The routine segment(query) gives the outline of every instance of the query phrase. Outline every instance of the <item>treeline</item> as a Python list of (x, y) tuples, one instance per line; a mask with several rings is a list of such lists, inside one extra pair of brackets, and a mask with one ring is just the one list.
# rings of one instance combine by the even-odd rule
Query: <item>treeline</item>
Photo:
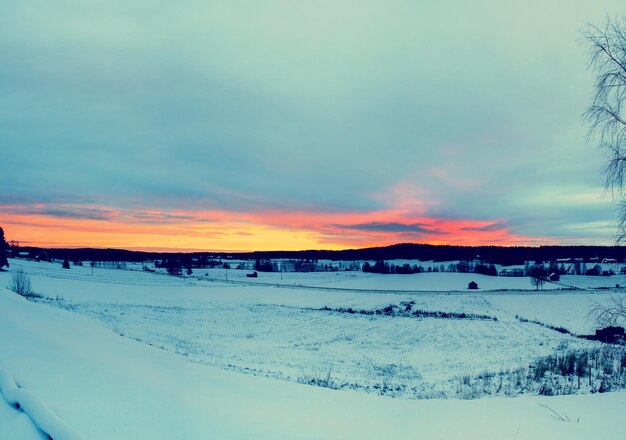
[(437, 245), (402, 243), (390, 246), (336, 251), (318, 250), (292, 251), (260, 251), (256, 252), (232, 254), (234, 258), (249, 259), (263, 258), (268, 259), (293, 259), (342, 260), (348, 261), (369, 260), (373, 261), (402, 259), (441, 262), (466, 260), (464, 261), (479, 260), (484, 261), (490, 264), (511, 265), (522, 265), (527, 261), (549, 261), (567, 258), (576, 258), (586, 262), (611, 258), (620, 261), (626, 260), (626, 247), (616, 246), (542, 246), (536, 247), (468, 246)]
[(35, 258), (44, 251), (52, 259), (76, 261), (119, 261), (138, 262), (152, 260), (176, 259), (186, 265), (201, 265), (215, 259), (270, 260), (274, 259), (293, 260), (373, 261), (402, 259), (440, 262), (481, 260), (488, 264), (513, 265), (520, 265), (528, 261), (551, 261), (567, 258), (588, 262), (610, 258), (621, 262), (626, 260), (626, 247), (614, 246), (550, 246), (528, 247), (472, 246), (460, 246), (413, 244), (397, 244), (391, 246), (337, 251), (321, 250), (286, 251), (264, 251), (237, 253), (203, 252), (184, 253), (135, 251), (120, 249), (104, 249), (86, 248), (76, 249), (24, 247), (10, 247), (11, 257), (26, 253), (28, 258)]
[[(361, 264), (354, 262), (338, 262), (334, 264), (322, 263), (314, 259), (298, 259), (278, 260), (263, 258), (257, 258), (254, 262), (253, 269), (260, 272), (324, 272), (351, 271), (356, 271), (361, 270)], [(237, 268), (242, 269), (248, 269), (248, 267), (244, 267), (241, 263)]]
[(421, 265), (411, 265), (407, 263), (397, 265), (392, 263), (385, 262), (384, 260), (379, 260), (372, 264), (365, 262), (360, 269), (364, 272), (386, 274), (410, 274), (426, 272), (450, 272), (473, 273), (494, 276), (498, 276), (497, 268), (492, 264), (483, 264), (481, 263), (475, 264), (469, 261), (460, 261), (456, 263), (430, 265), (425, 267)]

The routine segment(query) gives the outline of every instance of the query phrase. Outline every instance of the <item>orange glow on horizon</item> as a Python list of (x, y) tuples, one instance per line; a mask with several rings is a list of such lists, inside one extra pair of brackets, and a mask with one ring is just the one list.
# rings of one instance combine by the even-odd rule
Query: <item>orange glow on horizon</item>
[(368, 212), (314, 212), (269, 210), (253, 213), (216, 210), (198, 211), (191, 210), (162, 212), (155, 210), (122, 211), (103, 207), (88, 207), (99, 215), (93, 217), (49, 214), (45, 210), (21, 213), (14, 207), (0, 207), (6, 240), (18, 240), (23, 245), (46, 247), (87, 247), (171, 251), (231, 251), (323, 249), (334, 250), (388, 245), (403, 242), (461, 245), (526, 245), (545, 244), (551, 241), (542, 238), (521, 236), (511, 233), (509, 228), (495, 221), (435, 218), (424, 215), (416, 216), (401, 210), (387, 210)]

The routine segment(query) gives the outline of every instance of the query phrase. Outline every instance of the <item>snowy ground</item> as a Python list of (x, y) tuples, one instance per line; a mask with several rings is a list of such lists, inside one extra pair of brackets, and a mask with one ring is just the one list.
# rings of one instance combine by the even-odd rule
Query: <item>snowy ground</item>
[[(12, 269), (21, 267), (30, 274), (35, 291), (56, 299), (51, 303), (97, 320), (116, 333), (180, 354), (193, 361), (222, 368), (305, 383), (329, 381), (331, 386), (410, 398), (436, 397), (456, 394), (456, 381), (459, 377), (525, 367), (539, 357), (595, 344), (532, 323), (516, 320), (515, 315), (568, 328), (575, 332), (590, 333), (591, 324), (586, 317), (590, 297), (605, 299), (609, 294), (573, 291), (538, 294), (532, 291), (402, 293), (419, 282), (430, 290), (453, 289), (470, 278), (491, 281), (494, 288), (510, 288), (525, 278), (477, 278), (474, 274), (432, 273), (405, 276), (344, 273), (288, 274), (303, 287), (217, 282), (204, 280), (205, 276), (182, 278), (130, 270), (96, 269), (92, 277), (90, 268), (78, 266), (66, 271), (57, 264), (13, 261)], [(318, 309), (325, 307), (367, 310), (413, 301), (415, 309), (485, 315), (498, 320), (447, 319), (353, 315)], [(322, 290), (309, 288), (339, 284), (352, 286), (345, 290)], [(231, 270), (229, 280), (245, 278), (245, 273)], [(393, 289), (374, 293), (374, 286), (392, 285)], [(353, 291), (354, 285), (367, 291)]]
[[(343, 392), (239, 374), (188, 362), (183, 357), (120, 337), (85, 318), (65, 311), (29, 302), (4, 290), (0, 292), (0, 350), (3, 356), (0, 368), (19, 382), (23, 389), (37, 396), (49, 408), (33, 418), (44, 425), (50, 417), (56, 417), (87, 439), (189, 438), (250, 439), (386, 439), (419, 438), (440, 439), (460, 438), (469, 439), (621, 439), (626, 426), (623, 416), (626, 407), (626, 392), (547, 398), (532, 397), (483, 399), (472, 401), (448, 400), (408, 400), (384, 398), (348, 391)], [(2, 423), (0, 427), (0, 438), (35, 438), (32, 428), (25, 424), (19, 427)], [(61, 432), (54, 439), (74, 438), (70, 433)], [(10, 417), (27, 421), (22, 415), (12, 413)], [(556, 412), (563, 420), (556, 420), (552, 411)]]
[[(30, 353), (34, 344), (58, 343), (45, 330), (49, 318), (55, 321), (60, 336), (74, 328), (61, 350), (81, 365), (103, 356), (105, 367), (113, 363), (111, 383), (125, 382), (153, 366), (131, 355), (138, 347), (156, 359), (166, 359), (171, 365), (157, 374), (179, 378), (182, 371), (191, 370), (211, 383), (223, 393), (245, 394), (245, 401), (254, 406), (261, 395), (242, 388), (241, 383), (250, 383), (251, 388), (277, 389), (303, 401), (295, 411), (312, 409), (306, 406), (319, 397), (323, 406), (340, 395), (345, 404), (383, 412), (374, 418), (380, 422), (413, 421), (415, 409), (442, 417), (452, 406), (468, 415), (480, 410), (518, 406), (526, 413), (505, 417), (506, 431), (487, 430), (492, 434), (529, 436), (528, 432), (543, 433), (551, 418), (546, 409), (530, 398), (507, 400), (482, 399), (473, 406), (453, 399), (447, 403), (391, 400), (367, 396), (366, 392), (404, 398), (444, 397), (454, 395), (454, 378), (527, 366), (538, 357), (574, 348), (588, 347), (596, 344), (559, 333), (536, 324), (519, 322), (515, 315), (569, 328), (573, 332), (588, 333), (592, 327), (585, 314), (590, 300), (606, 301), (611, 291), (490, 291), (471, 292), (458, 289), (467, 274), (438, 273), (398, 276), (353, 273), (287, 274), (294, 279), (281, 287), (278, 273), (264, 285), (247, 283), (244, 272), (229, 270), (228, 281), (209, 281), (205, 278), (222, 279), (218, 270), (201, 271), (186, 279), (139, 271), (104, 269), (80, 267), (64, 270), (57, 264), (11, 260), (11, 270), (22, 268), (31, 276), (34, 290), (55, 299), (47, 302), (92, 318), (88, 320), (48, 306), (25, 301), (5, 291), (1, 294), (4, 329), (0, 329), (0, 370), (4, 364), (11, 374), (30, 374), (34, 367), (23, 367), (29, 355), (47, 361), (55, 347), (45, 347), (40, 354)], [(354, 315), (318, 309), (325, 307), (336, 308), (374, 309), (407, 301), (415, 301), (414, 308), (436, 311), (473, 313), (495, 317), (497, 321)], [(34, 388), (45, 391), (45, 401), (73, 406), (58, 395), (64, 393), (63, 386), (50, 386), (50, 377), (65, 383), (63, 365), (79, 377), (76, 393), (91, 392), (83, 386), (102, 387), (90, 373), (69, 365), (62, 357), (52, 360), (60, 370), (48, 377), (43, 366)], [(578, 396), (562, 399), (570, 418), (589, 413), (587, 406), (600, 396)], [(325, 384), (345, 390), (338, 392), (222, 371), (226, 369), (295, 382)], [(338, 433), (348, 428), (346, 421), (338, 422), (332, 412), (322, 412), (321, 418), (332, 418), (338, 429), (332, 436), (312, 429), (310, 438), (343, 438)], [(514, 284), (527, 279), (495, 278), (485, 281), (472, 275), (482, 286), (493, 280), (492, 289), (514, 289)], [(575, 434), (599, 427), (595, 420), (586, 427), (561, 428), (556, 424), (556, 432)], [(624, 393), (612, 393), (612, 397), (601, 397), (624, 409), (626, 401)], [(185, 390), (194, 399), (205, 399), (189, 377)], [(108, 392), (102, 410), (111, 412), (118, 397)], [(625, 430), (626, 426), (613, 421), (604, 438), (616, 438), (614, 428)], [(513, 430), (513, 418), (540, 424), (532, 431), (523, 423)], [(15, 412), (11, 407), (0, 409), (0, 422)], [(170, 394), (174, 379), (160, 376)], [(0, 273), (0, 287), (7, 285), (10, 273)], [(165, 350), (158, 350), (129, 341), (129, 337)], [(347, 286), (347, 290), (327, 290), (314, 287)], [(419, 282), (429, 293), (413, 291)], [(94, 349), (80, 350), (93, 338)], [(297, 435), (288, 438), (307, 438), (299, 426)], [(76, 414), (67, 413), (71, 419), (84, 415), (84, 408)], [(410, 431), (396, 427), (399, 438)], [(449, 426), (446, 436), (429, 438), (454, 438)], [(227, 437), (218, 438), (259, 438), (244, 435)], [(102, 354), (91, 353), (101, 343)], [(93, 432), (80, 424), (82, 433)], [(109, 329), (128, 338), (115, 337)], [(37, 323), (25, 317), (37, 315)], [(270, 424), (263, 428), (276, 434)], [(266, 282), (264, 273), (256, 282)], [(396, 410), (405, 416), (391, 416)], [(13, 342), (21, 337), (23, 346)], [(201, 422), (202, 429), (213, 429)], [(500, 438), (488, 435), (475, 438)]]

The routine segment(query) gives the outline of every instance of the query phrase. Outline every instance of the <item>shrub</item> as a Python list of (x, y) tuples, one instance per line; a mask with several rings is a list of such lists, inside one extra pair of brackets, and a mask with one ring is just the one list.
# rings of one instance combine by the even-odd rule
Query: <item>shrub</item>
[(523, 323), (532, 323), (558, 332), (563, 334), (567, 334), (575, 336), (571, 331), (565, 328), (560, 326), (556, 326), (539, 321), (538, 320), (528, 319), (518, 315), (515, 315), (515, 318), (519, 321)]
[(497, 321), (497, 317), (493, 317), (485, 315), (461, 312), (449, 312), (422, 310), (418, 309), (413, 310), (412, 307), (415, 303), (415, 301), (409, 302), (401, 302), (400, 305), (391, 304), (383, 308), (373, 309), (357, 309), (340, 307), (336, 308), (325, 306), (320, 309), (312, 309), (314, 310), (331, 311), (341, 313), (368, 315), (377, 315), (395, 317), (439, 318), (442, 319), (460, 319), (483, 320), (488, 320)]
[(619, 346), (606, 346), (602, 347), (561, 352), (537, 359), (531, 366), (508, 371), (502, 371), (498, 373), (484, 373), (472, 376), (461, 376), (453, 378), (450, 397), (456, 397), (464, 399), (471, 399), (491, 395), (502, 395), (515, 396), (521, 394), (533, 394), (551, 396), (584, 393), (600, 393), (626, 389), (626, 348)]
[(15, 293), (19, 295), (25, 297), (38, 296), (33, 292), (30, 277), (21, 269), (15, 272), (14, 272), (9, 282), (8, 288)]

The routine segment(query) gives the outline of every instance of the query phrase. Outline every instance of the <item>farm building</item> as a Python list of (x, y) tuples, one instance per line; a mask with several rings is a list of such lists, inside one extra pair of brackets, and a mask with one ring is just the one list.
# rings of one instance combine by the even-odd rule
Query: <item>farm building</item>
[(625, 331), (623, 327), (611, 326), (606, 328), (595, 330), (595, 339), (599, 341), (612, 343), (624, 341), (624, 333)]

